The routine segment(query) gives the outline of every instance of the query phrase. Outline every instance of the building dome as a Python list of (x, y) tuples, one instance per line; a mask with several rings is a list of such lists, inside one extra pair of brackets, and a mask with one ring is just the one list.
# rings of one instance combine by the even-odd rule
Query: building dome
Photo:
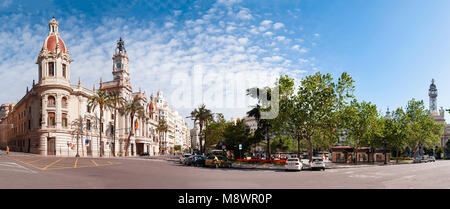
[(49, 33), (47, 37), (44, 42), (43, 47), (42, 49), (45, 50), (57, 53), (58, 51), (64, 53), (66, 53), (66, 47), (64, 43), (64, 42), (59, 35), (58, 28), (58, 23), (55, 19), (54, 16), (51, 21), (49, 23)]

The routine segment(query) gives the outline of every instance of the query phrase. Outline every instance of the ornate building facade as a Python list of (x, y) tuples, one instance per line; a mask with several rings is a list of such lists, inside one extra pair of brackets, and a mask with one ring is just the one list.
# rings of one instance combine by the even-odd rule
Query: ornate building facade
[(430, 85), (428, 93), (429, 97), (429, 108), (431, 116), (433, 117), (436, 122), (440, 123), (445, 124), (445, 127), (443, 136), (441, 137), (441, 141), (440, 146), (445, 147), (447, 142), (450, 138), (450, 125), (446, 123), (444, 115), (445, 111), (442, 106), (438, 111), (437, 106), (437, 100), (438, 92), (437, 88), (435, 84), (435, 80), (433, 78), (432, 81)]
[[(118, 114), (114, 125), (114, 111), (105, 108), (103, 115), (104, 120), (100, 121), (100, 112), (99, 107), (89, 107), (89, 97), (97, 93), (95, 86), (92, 90), (82, 86), (80, 77), (75, 85), (70, 83), (71, 61), (69, 51), (60, 35), (58, 28), (58, 22), (53, 18), (49, 23), (49, 33), (45, 40), (37, 59), (39, 80), (36, 84), (34, 80), (32, 87), (18, 103), (2, 106), (2, 119), (0, 123), (0, 146), (4, 148), (7, 144), (12, 151), (26, 152), (44, 155), (75, 156), (78, 152), (79, 156), (121, 156), (125, 151), (125, 140), (129, 135), (131, 124), (136, 124), (134, 134), (131, 138), (128, 150), (131, 156), (135, 156), (144, 153), (151, 155), (157, 155), (161, 153), (159, 136), (157, 132), (158, 120), (162, 117), (167, 117), (171, 121), (171, 116), (159, 114), (161, 110), (171, 112), (167, 102), (164, 107), (158, 103), (158, 99), (162, 100), (162, 92), (158, 92), (159, 97), (148, 100), (144, 91), (133, 92), (130, 80), (129, 59), (125, 48), (124, 41), (120, 38), (113, 56), (112, 81), (102, 82), (100, 77), (99, 90), (110, 92), (115, 92), (127, 101), (137, 99), (144, 108), (144, 115), (135, 117), (133, 122), (126, 115)], [(182, 118), (176, 117), (175, 128), (169, 129), (176, 133), (178, 126), (181, 138), (178, 142), (174, 136), (173, 144), (182, 143), (189, 140), (185, 136), (189, 136), (188, 127)], [(103, 135), (100, 142), (100, 131)]]

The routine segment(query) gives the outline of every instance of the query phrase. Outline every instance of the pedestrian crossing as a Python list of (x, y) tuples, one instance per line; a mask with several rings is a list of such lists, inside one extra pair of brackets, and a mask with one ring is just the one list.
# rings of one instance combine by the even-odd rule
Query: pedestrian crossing
[(17, 172), (28, 173), (35, 174), (36, 172), (28, 168), (16, 163), (12, 162), (0, 162), (0, 171), (10, 171)]

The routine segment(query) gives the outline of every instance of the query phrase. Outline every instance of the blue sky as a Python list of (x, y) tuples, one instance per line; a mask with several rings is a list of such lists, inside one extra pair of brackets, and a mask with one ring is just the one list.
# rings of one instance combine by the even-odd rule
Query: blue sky
[[(356, 95), (359, 99), (374, 102), (383, 113), (388, 106), (392, 109), (406, 104), (410, 98), (423, 99), (428, 107), (427, 92), (431, 79), (435, 79), (439, 91), (438, 105), (449, 109), (450, 99), (450, 84), (447, 80), (450, 76), (450, 39), (450, 2), (445, 0), (426, 1), (412, 0), (375, 0), (371, 1), (349, 0), (343, 1), (309, 0), (262, 1), (258, 0), (203, 1), (23, 1), (1, 0), (0, 5), (0, 74), (1, 79), (0, 88), (9, 90), (0, 92), (0, 103), (15, 102), (23, 96), (26, 89), (38, 75), (35, 61), (48, 32), (47, 25), (53, 15), (60, 24), (60, 33), (70, 51), (71, 58), (75, 60), (71, 65), (71, 80), (75, 84), (80, 76), (84, 86), (91, 88), (102, 76), (103, 81), (111, 80), (112, 55), (116, 39), (123, 36), (130, 59), (131, 82), (135, 91), (140, 87), (149, 94), (160, 89), (164, 91), (170, 103), (184, 115), (188, 114), (193, 107), (202, 102), (210, 104), (214, 112), (224, 112), (227, 118), (242, 116), (246, 109), (238, 105), (218, 105), (213, 102), (229, 103), (229, 97), (208, 99), (207, 93), (203, 99), (193, 99), (184, 105), (175, 97), (168, 96), (184, 85), (176, 82), (173, 78), (193, 76), (193, 70), (200, 65), (206, 75), (213, 75), (205, 85), (205, 92), (221, 91), (222, 83), (229, 83), (232, 79), (252, 76), (241, 76), (238, 72), (246, 72), (250, 75), (268, 73), (255, 81), (249, 81), (249, 85), (264, 85), (273, 83), (274, 76), (269, 73), (288, 74), (298, 79), (306, 75), (319, 71), (337, 76), (346, 70), (356, 81)], [(236, 86), (234, 95), (243, 93), (246, 86)], [(241, 97), (236, 97), (233, 104), (238, 103)], [(224, 81), (213, 83), (225, 77)]]

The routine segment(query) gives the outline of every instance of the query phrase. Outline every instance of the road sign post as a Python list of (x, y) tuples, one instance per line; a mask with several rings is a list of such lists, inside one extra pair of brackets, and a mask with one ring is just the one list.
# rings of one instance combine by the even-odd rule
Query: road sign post
[(239, 144), (240, 155), (240, 159), (242, 159), (242, 150), (241, 152), (242, 148), (242, 144)]

